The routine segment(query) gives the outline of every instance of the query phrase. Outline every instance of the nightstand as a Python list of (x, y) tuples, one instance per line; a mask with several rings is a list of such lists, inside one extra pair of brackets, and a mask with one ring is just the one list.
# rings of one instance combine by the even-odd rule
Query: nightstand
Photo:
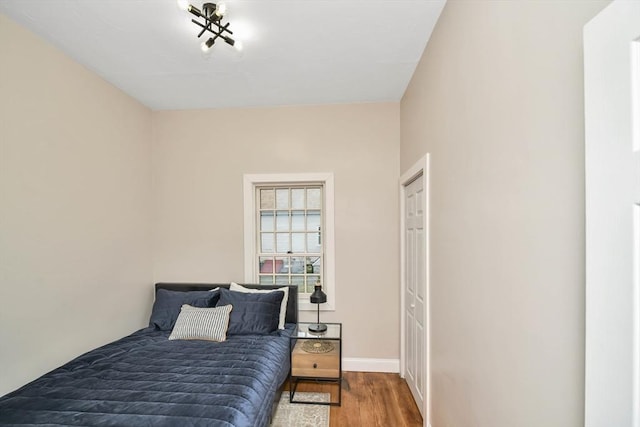
[[(327, 331), (320, 333), (313, 333), (308, 330), (310, 323), (299, 323), (295, 331), (290, 338), (290, 378), (289, 383), (290, 403), (299, 403), (332, 405), (341, 406), (342, 356), (342, 323), (326, 323)], [(337, 402), (332, 397), (329, 402), (313, 402), (297, 400), (295, 396), (298, 384), (303, 381), (307, 382), (328, 383), (333, 383), (338, 385)]]

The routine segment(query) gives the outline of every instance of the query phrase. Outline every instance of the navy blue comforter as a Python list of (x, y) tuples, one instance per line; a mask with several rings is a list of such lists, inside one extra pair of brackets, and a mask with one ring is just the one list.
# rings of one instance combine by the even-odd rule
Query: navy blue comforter
[(224, 342), (167, 340), (169, 332), (144, 329), (122, 339), (87, 353), (0, 399), (0, 424), (19, 425), (162, 426), (245, 426), (260, 427), (268, 425), (275, 393), (289, 373), (289, 335), (292, 329), (289, 324), (287, 329), (267, 336), (250, 335), (242, 336), (231, 336)]

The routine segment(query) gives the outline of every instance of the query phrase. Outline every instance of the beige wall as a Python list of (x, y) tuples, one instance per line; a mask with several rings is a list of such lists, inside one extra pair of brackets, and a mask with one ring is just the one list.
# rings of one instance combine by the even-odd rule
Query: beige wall
[(150, 248), (150, 162), (151, 112), (31, 33), (0, 15), (0, 396), (85, 351), (129, 333), (147, 323), (152, 298)]
[(401, 171), (405, 170), (426, 152), (431, 152), (432, 188), (431, 201), (432, 427), (484, 426), (488, 427), (583, 426), (584, 382), (584, 176), (582, 26), (608, 2), (602, 1), (448, 1), (401, 105)]
[[(154, 113), (153, 175), (154, 179), (154, 276), (156, 281), (243, 281), (243, 173), (331, 172), (335, 173), (336, 312), (322, 314), (322, 320), (344, 322), (344, 353), (345, 357), (399, 358), (398, 184), (399, 168), (399, 103), (338, 106), (294, 107)], [(303, 313), (303, 319), (311, 319), (310, 313)]]

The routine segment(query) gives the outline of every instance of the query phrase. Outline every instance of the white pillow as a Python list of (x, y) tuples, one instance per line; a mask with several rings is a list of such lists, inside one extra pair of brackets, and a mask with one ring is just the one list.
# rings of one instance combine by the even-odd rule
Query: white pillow
[(289, 289), (290, 288), (286, 286), (281, 288), (264, 290), (258, 289), (253, 289), (247, 288), (238, 284), (234, 282), (230, 282), (230, 290), (232, 291), (248, 293), (265, 293), (277, 291), (283, 291), (284, 295), (281, 303), (279, 320), (278, 329), (285, 330), (285, 324), (287, 308)]
[(207, 308), (194, 307), (187, 304), (183, 304), (181, 310), (174, 327), (168, 339), (173, 340), (182, 339), (186, 340), (195, 339), (222, 342), (226, 340), (226, 334), (229, 323), (230, 313), (232, 310), (232, 305), (228, 305), (217, 307), (205, 307)]

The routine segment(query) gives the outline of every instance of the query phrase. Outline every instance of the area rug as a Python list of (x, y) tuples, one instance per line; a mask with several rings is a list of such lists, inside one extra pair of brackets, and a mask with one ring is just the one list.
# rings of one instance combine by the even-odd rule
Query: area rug
[[(326, 405), (319, 405), (292, 403), (289, 402), (289, 391), (284, 391), (278, 404), (271, 427), (329, 427), (329, 422), (330, 406)], [(296, 392), (296, 400), (309, 401), (321, 401), (328, 402), (330, 395), (327, 393), (318, 393)]]

